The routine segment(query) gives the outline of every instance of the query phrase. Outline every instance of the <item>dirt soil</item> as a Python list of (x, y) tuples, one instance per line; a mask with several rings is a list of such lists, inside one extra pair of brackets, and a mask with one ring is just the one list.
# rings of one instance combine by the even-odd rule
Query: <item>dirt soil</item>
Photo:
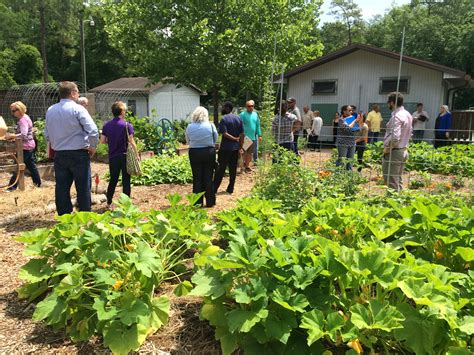
[[(41, 188), (34, 188), (30, 179), (26, 177), (26, 190), (7, 193), (0, 190), (0, 353), (53, 353), (57, 354), (74, 353), (87, 354), (108, 352), (101, 345), (100, 339), (95, 338), (85, 343), (73, 344), (64, 334), (31, 320), (35, 305), (18, 299), (15, 289), (23, 283), (17, 277), (20, 268), (28, 259), (22, 255), (23, 245), (13, 239), (23, 232), (44, 227), (50, 227), (55, 223), (54, 196), (54, 182), (45, 180)], [(157, 333), (149, 337), (140, 350), (142, 352), (164, 354), (168, 353), (179, 354), (220, 354), (220, 346), (214, 339), (214, 331), (207, 323), (199, 320), (200, 300), (192, 297), (177, 298), (172, 295), (172, 285), (164, 289), (172, 301), (172, 309), (169, 324), (160, 329)], [(144, 186), (132, 187), (132, 201), (143, 210), (166, 208), (169, 204), (165, 196), (170, 193), (188, 194), (193, 190), (191, 184), (182, 185), (169, 184), (148, 187)], [(229, 194), (225, 192), (228, 181), (225, 177), (217, 196), (217, 205), (207, 211), (212, 215), (223, 209), (234, 208), (238, 199), (248, 195), (254, 184), (256, 172), (238, 174), (234, 194)], [(302, 165), (318, 170), (323, 169), (331, 153), (330, 149), (322, 152), (307, 152), (302, 155)], [(362, 190), (380, 193), (386, 191), (375, 182), (380, 175), (379, 171), (363, 171), (364, 175), (371, 181)], [(92, 163), (92, 175), (102, 177), (109, 167), (105, 163)], [(107, 182), (101, 180), (97, 187), (98, 194), (104, 194)], [(93, 205), (93, 211), (102, 212), (105, 207), (105, 201)], [(406, 183), (415, 176), (412, 172), (403, 177)], [(446, 177), (434, 177), (433, 181), (446, 182)], [(93, 181), (93, 191), (97, 189)]]

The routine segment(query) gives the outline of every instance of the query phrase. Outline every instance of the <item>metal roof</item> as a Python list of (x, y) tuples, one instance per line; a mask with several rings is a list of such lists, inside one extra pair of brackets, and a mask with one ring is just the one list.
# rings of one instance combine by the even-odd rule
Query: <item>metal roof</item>
[[(331, 61), (347, 55), (359, 50), (361, 50), (377, 54), (387, 57), (399, 60), (400, 58), (400, 54), (383, 49), (363, 44), (352, 44), (352, 45), (342, 48), (327, 55), (305, 64), (287, 72), (284, 77), (288, 78)], [(442, 65), (408, 56), (403, 56), (402, 60), (405, 62), (424, 67), (430, 69), (450, 74), (461, 77), (464, 77), (466, 73), (460, 70), (455, 69)]]
[[(153, 84), (148, 78), (144, 77), (124, 77), (112, 81), (89, 90), (90, 92), (113, 91), (121, 91), (125, 90), (129, 92), (134, 91), (138, 93), (149, 93), (163, 87), (165, 83), (160, 82)], [(191, 84), (190, 87), (202, 94), (204, 93), (195, 86)]]

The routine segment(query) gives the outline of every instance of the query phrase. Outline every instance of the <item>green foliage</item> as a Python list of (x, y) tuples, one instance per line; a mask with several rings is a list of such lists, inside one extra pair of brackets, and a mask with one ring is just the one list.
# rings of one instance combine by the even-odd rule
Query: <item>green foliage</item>
[(0, 52), (0, 74), (0, 88), (7, 89), (16, 84), (26, 84), (38, 82), (42, 80), (43, 62), (40, 53), (37, 48), (31, 45), (23, 44), (19, 44), (13, 49), (8, 48)]
[(188, 121), (184, 120), (175, 120), (173, 121), (172, 121), (174, 133), (174, 137), (176, 141), (182, 144), (187, 144), (185, 135), (186, 129), (189, 123)]
[(14, 58), (14, 54), (12, 50), (8, 49), (0, 52), (0, 88), (5, 90), (16, 84), (13, 75), (15, 63)]
[(34, 122), (34, 128), (36, 128), (35, 136), (36, 138), (37, 145), (35, 155), (37, 163), (38, 162), (43, 162), (48, 160), (47, 151), (47, 143), (44, 135), (45, 121), (46, 120), (39, 119)]
[[(408, 171), (417, 171), (428, 172), (438, 174), (448, 175), (452, 174), (457, 176), (474, 177), (474, 145), (467, 145), (455, 144), (436, 149), (431, 145), (423, 142), (416, 144), (410, 144), (408, 147), (408, 158), (405, 169)], [(363, 159), (367, 162), (375, 165), (380, 164), (382, 155), (383, 143), (379, 142), (373, 145), (368, 145)]]
[(419, 175), (415, 177), (410, 179), (409, 184), (409, 188), (412, 189), (417, 189), (429, 186), (431, 182), (431, 178), (429, 174), (421, 171)]
[(307, 202), (315, 193), (317, 178), (315, 173), (311, 170), (300, 165), (300, 160), (294, 153), (282, 148), (278, 148), (275, 153), (276, 162), (269, 167), (263, 166), (259, 169), (259, 175), (256, 181), (253, 191), (253, 195), (260, 198), (280, 201), (283, 209), (292, 210), (297, 210)]
[(359, 192), (362, 184), (367, 182), (367, 179), (360, 173), (343, 169), (343, 167), (335, 167), (332, 164), (330, 169), (323, 170), (318, 173), (318, 182), (315, 195), (320, 199), (323, 200), (329, 197), (333, 197), (344, 196), (351, 199)]
[[(128, 0), (119, 2), (108, 0), (105, 9), (107, 21), (106, 29), (115, 46), (121, 50), (135, 64), (138, 71), (158, 81), (167, 77), (184, 84), (192, 83), (214, 95), (215, 105), (221, 95), (244, 97), (247, 92), (258, 93), (272, 73), (272, 64), (279, 71), (282, 66), (291, 67), (302, 64), (319, 56), (322, 48), (316, 32), (317, 21), (316, 17), (322, 1), (318, 0), (274, 1), (259, 1), (253, 2), (231, 1), (222, 2), (212, 0), (161, 2), (159, 7), (153, 0), (143, 0), (138, 7), (135, 1)], [(230, 82), (237, 93), (230, 92)], [(274, 55), (275, 39), (278, 50)]]
[(15, 61), (13, 77), (17, 84), (27, 84), (31, 83), (40, 82), (42, 78), (43, 74), (43, 62), (39, 50), (34, 46), (25, 44), (21, 44), (16, 47), (14, 51), (15, 55)]
[(338, 168), (334, 168), (326, 171), (321, 171), (318, 175), (312, 170), (300, 165), (300, 160), (294, 153), (282, 148), (278, 148), (274, 154), (276, 162), (269, 167), (262, 165), (259, 170), (259, 174), (252, 193), (257, 197), (269, 200), (275, 200), (281, 203), (281, 209), (294, 211), (299, 209), (307, 203), (313, 196), (317, 196), (321, 199), (342, 195), (348, 197), (354, 196), (359, 190), (360, 185), (367, 181), (362, 175), (356, 172), (343, 170)]
[(97, 146), (96, 155), (99, 156), (104, 156), (108, 155), (108, 145), (106, 144), (100, 144)]
[[(127, 115), (127, 121), (132, 124), (135, 132), (134, 136), (143, 144), (143, 150), (151, 151), (158, 153), (160, 149), (168, 150), (173, 152), (178, 146), (178, 141), (173, 127), (171, 127), (171, 131), (164, 133), (163, 131), (163, 127), (154, 120), (148, 117), (144, 117), (140, 118), (135, 116)], [(176, 125), (180, 130), (180, 134), (184, 134), (182, 131), (184, 124), (180, 124), (176, 123)]]
[(178, 183), (182, 184), (192, 182), (192, 173), (188, 155), (180, 156), (174, 153), (164, 153), (145, 160), (141, 162), (142, 175), (138, 176), (132, 176), (132, 183), (135, 185), (151, 185), (171, 183)]
[(128, 114), (126, 120), (133, 125), (134, 131), (134, 136), (142, 141), (144, 145), (145, 150), (152, 151), (156, 152), (157, 147), (160, 140), (159, 129), (154, 121), (147, 117), (143, 117), (141, 118), (129, 115)]
[(189, 205), (180, 204), (180, 196), (170, 196), (171, 208), (163, 212), (152, 210), (146, 213), (140, 212), (126, 196), (122, 195), (116, 210), (102, 214), (83, 212), (58, 217), (58, 223), (50, 230), (40, 229), (24, 234), (16, 240), (26, 243), (25, 255), (36, 257), (22, 267), (19, 276), (26, 283), (17, 291), (20, 297), (33, 301), (44, 295), (44, 299), (37, 304), (33, 319), (66, 331), (73, 341), (84, 341), (95, 335), (103, 335), (104, 342), (114, 353), (123, 354), (138, 349), (148, 335), (160, 328), (168, 320), (170, 304), (168, 296), (156, 294), (162, 282), (178, 278), (186, 263), (186, 253), (192, 248), (209, 246), (212, 229), (204, 227), (208, 222), (206, 213)]
[(455, 0), (429, 6), (413, 3), (413, 6), (407, 5), (392, 8), (388, 13), (374, 20), (370, 25), (366, 35), (367, 43), (391, 50), (398, 51), (400, 48), (402, 28), (406, 25), (405, 54), (419, 58), (433, 61), (437, 63), (464, 70), (471, 74), (473, 69), (472, 53), (467, 49), (472, 47), (474, 38), (472, 35), (474, 11), (470, 0)]
[[(362, 19), (362, 11), (360, 7), (353, 1), (349, 0), (332, 0), (331, 3), (332, 14), (336, 16), (341, 22), (339, 22), (339, 32), (344, 28), (347, 32), (347, 38), (346, 45), (350, 45), (354, 42), (354, 34), (357, 33), (360, 35), (364, 27), (364, 23)], [(331, 27), (327, 27), (328, 29)]]
[[(372, 353), (413, 352), (419, 354), (437, 354), (464, 348), (469, 353), (471, 345), (474, 286), (472, 279), (473, 239), (472, 233), (474, 209), (459, 201), (431, 201), (427, 198), (415, 196), (411, 201), (403, 203), (391, 199), (348, 202), (342, 199), (313, 200), (305, 205), (301, 212), (284, 214), (277, 209), (278, 203), (251, 198), (242, 200), (237, 209), (219, 214), (219, 233), (222, 249), (202, 250), (194, 258), (198, 268), (192, 279), (195, 287), (189, 294), (204, 297), (200, 316), (214, 326), (224, 354), (232, 354), (238, 347), (246, 353), (324, 353), (324, 347), (349, 347)], [(442, 250), (443, 258), (439, 258), (436, 249)]]

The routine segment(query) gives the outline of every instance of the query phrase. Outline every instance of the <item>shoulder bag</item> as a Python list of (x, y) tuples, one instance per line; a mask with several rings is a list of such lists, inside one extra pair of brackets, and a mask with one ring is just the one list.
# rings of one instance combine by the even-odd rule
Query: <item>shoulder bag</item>
[(140, 163), (138, 155), (138, 152), (136, 147), (135, 144), (129, 142), (129, 136), (128, 123), (126, 123), (127, 144), (126, 161), (126, 168), (128, 173), (132, 176), (137, 176), (141, 175), (141, 170)]

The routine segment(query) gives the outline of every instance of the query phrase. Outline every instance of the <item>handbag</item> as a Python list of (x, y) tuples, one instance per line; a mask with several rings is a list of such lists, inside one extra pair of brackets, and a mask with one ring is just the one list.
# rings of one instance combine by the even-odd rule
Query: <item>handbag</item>
[[(211, 122), (211, 127), (213, 139), (214, 148), (216, 147), (216, 143), (217, 143), (215, 139), (214, 138), (214, 133), (218, 134), (217, 133), (213, 124)], [(213, 166), (213, 170), (216, 171), (218, 170), (219, 166), (217, 155), (216, 154), (214, 161), (215, 159)]]
[(126, 126), (127, 142), (128, 144), (126, 154), (126, 168), (128, 173), (132, 176), (137, 176), (141, 175), (141, 170), (139, 158), (137, 149), (136, 148), (135, 144), (131, 144), (129, 141), (129, 136), (128, 125), (126, 122)]

